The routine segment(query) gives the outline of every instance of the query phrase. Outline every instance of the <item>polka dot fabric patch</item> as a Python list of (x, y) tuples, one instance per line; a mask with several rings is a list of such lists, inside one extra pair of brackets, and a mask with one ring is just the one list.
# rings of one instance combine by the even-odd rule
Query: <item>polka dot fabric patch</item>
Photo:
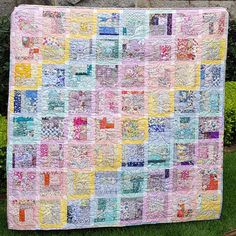
[(216, 219), (221, 216), (222, 196), (223, 135), (224, 87), (228, 24), (228, 13), (224, 8), (182, 9), (159, 9), (73, 8), (23, 5), (16, 8), (12, 14), (11, 41), (10, 90), (9, 88), (7, 169), (8, 183), (8, 224), (10, 229), (32, 230), (66, 229), (120, 226)]

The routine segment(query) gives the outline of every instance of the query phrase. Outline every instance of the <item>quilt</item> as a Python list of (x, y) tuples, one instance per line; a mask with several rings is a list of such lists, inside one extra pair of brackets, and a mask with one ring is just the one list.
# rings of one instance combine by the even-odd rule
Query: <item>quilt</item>
[(104, 227), (219, 219), (221, 214), (222, 202), (222, 183), (224, 111), (224, 86), (228, 23), (228, 12), (222, 8), (164, 9), (135, 9), (56, 7), (22, 5), (14, 9), (11, 19), (10, 85), (9, 90), (7, 171), (8, 181), (8, 224), (10, 229), (25, 230), (38, 230)]

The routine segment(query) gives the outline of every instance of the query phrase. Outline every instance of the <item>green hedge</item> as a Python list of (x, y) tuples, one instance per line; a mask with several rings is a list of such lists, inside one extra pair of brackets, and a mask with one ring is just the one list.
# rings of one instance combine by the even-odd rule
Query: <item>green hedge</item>
[(9, 64), (10, 44), (10, 24), (9, 17), (5, 16), (4, 17), (0, 17), (0, 40), (1, 44), (0, 47), (0, 114), (5, 115), (7, 114), (8, 92), (8, 87), (9, 81), (8, 83), (9, 73)]
[(0, 115), (0, 193), (5, 193), (6, 191), (6, 154), (7, 136), (7, 121), (6, 117)]
[(224, 120), (225, 118), (224, 143), (225, 145), (229, 145), (235, 142), (236, 140), (236, 81), (229, 81), (231, 82), (226, 82), (225, 87), (225, 109)]
[(226, 81), (236, 81), (236, 71), (235, 67), (236, 61), (236, 21), (232, 21), (232, 19), (229, 23), (228, 36), (228, 49), (227, 54), (226, 71)]
[(0, 17), (0, 39), (1, 43), (0, 48), (0, 193), (5, 193), (6, 191), (6, 154), (7, 134), (7, 122), (6, 118), (7, 110), (8, 97), (9, 71), (9, 64), (10, 42), (10, 24), (9, 17), (7, 16), (2, 16), (4, 17)]

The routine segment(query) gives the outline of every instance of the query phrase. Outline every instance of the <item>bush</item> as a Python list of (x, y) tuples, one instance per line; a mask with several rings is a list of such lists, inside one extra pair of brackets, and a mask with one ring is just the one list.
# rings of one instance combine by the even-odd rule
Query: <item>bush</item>
[(0, 115), (0, 193), (5, 193), (6, 189), (6, 154), (7, 136), (7, 121), (6, 117), (4, 117)]
[(228, 40), (228, 49), (227, 53), (226, 70), (226, 81), (236, 81), (236, 71), (235, 67), (236, 59), (236, 21), (231, 20), (229, 23)]
[(0, 193), (5, 193), (6, 191), (6, 156), (7, 134), (7, 122), (6, 117), (1, 116), (1, 114), (5, 116), (7, 115), (8, 92), (9, 76), (9, 65), (10, 43), (10, 22), (9, 17), (5, 16), (1, 16), (0, 19), (0, 39), (1, 43), (0, 50)]
[(9, 77), (9, 64), (10, 44), (10, 22), (9, 17), (5, 16), (1, 16), (3, 17), (0, 17), (0, 40), (1, 44), (0, 49), (0, 114), (5, 115), (7, 114), (8, 91)]
[(224, 121), (225, 126), (224, 135), (224, 143), (225, 145), (229, 145), (236, 141), (236, 98), (235, 100), (236, 94), (236, 82), (232, 81), (230, 82), (226, 82), (225, 87), (225, 112), (224, 116), (225, 122)]

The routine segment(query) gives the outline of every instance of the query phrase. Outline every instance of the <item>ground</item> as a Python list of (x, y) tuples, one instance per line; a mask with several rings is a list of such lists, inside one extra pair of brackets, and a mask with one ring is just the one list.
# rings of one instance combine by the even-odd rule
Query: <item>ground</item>
[(36, 235), (51, 236), (73, 235), (74, 236), (107, 236), (105, 235), (114, 236), (118, 235), (121, 236), (156, 236), (154, 235), (163, 236), (221, 236), (225, 233), (234, 229), (236, 229), (236, 170), (235, 172), (236, 164), (236, 151), (231, 153), (225, 153), (224, 158), (224, 192), (223, 209), (222, 216), (220, 220), (205, 221), (183, 223), (161, 224), (140, 226), (136, 226), (121, 228), (111, 228), (89, 229), (80, 230), (64, 231), (30, 231), (15, 231), (7, 229), (6, 210), (6, 201), (1, 199), (0, 203), (0, 236), (28, 236), (28, 235), (32, 236)]

